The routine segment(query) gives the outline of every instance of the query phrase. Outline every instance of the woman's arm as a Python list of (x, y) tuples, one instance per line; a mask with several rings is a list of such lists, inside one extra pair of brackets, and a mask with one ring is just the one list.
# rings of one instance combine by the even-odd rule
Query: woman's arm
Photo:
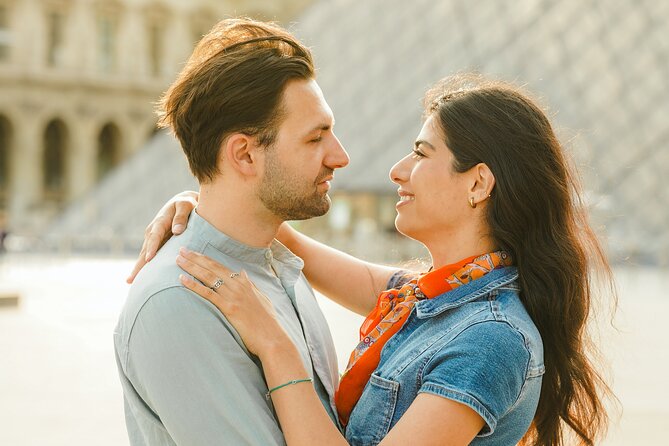
[(452, 400), (432, 394), (420, 393), (397, 423), (380, 443), (379, 446), (400, 446), (410, 444), (414, 446), (451, 446), (468, 445), (482, 429), (485, 421), (470, 407)]
[[(463, 404), (436, 395), (423, 393), (419, 394), (399, 421), (382, 441), (379, 446), (405, 446), (409, 444), (416, 446), (453, 446), (468, 445), (482, 428), (485, 422), (474, 410)], [(312, 385), (298, 384), (287, 386), (276, 391), (271, 396), (288, 446), (319, 445), (349, 445), (327, 415)], [(306, 374), (298, 353), (292, 343), (279, 342), (265, 349), (260, 356), (267, 383), (270, 389)]]
[[(482, 428), (485, 422), (474, 410), (461, 403), (431, 394), (419, 394), (399, 421), (382, 441), (379, 446), (405, 446), (409, 444), (416, 446), (457, 446), (468, 445)], [(285, 387), (273, 392), (271, 396), (275, 408), (288, 446), (325, 445), (348, 445), (346, 440), (332, 422), (323, 407), (312, 385), (302, 383)], [(307, 376), (298, 353), (292, 343), (288, 340), (267, 346), (259, 355), (269, 389), (297, 378)]]
[[(337, 446), (348, 445), (346, 440), (326, 412), (311, 382), (285, 386), (272, 392), (271, 397), (275, 409), (288, 446), (310, 446), (314, 445)], [(269, 390), (295, 379), (307, 377), (301, 358), (291, 341), (287, 339), (266, 346), (258, 355), (261, 361)]]
[(304, 260), (304, 274), (314, 288), (332, 300), (349, 309), (365, 317), (372, 310), (376, 303), (378, 294), (385, 289), (389, 279), (399, 269), (391, 267), (364, 261), (331, 247), (325, 245), (301, 233), (284, 223), (280, 228), (277, 234), (277, 239), (298, 256)]
[[(308, 376), (298, 352), (296, 348), (277, 320), (271, 302), (249, 280), (245, 273), (237, 274), (202, 254), (182, 250), (177, 260), (180, 267), (200, 281), (196, 281), (183, 275), (181, 279), (183, 285), (213, 303), (236, 329), (250, 352), (257, 355), (261, 361), (269, 389)], [(420, 394), (397, 424), (379, 445), (386, 446), (403, 446), (410, 443), (415, 446), (462, 446), (468, 444), (482, 428), (483, 420), (474, 410), (462, 404), (435, 395)], [(341, 446), (349, 444), (327, 414), (311, 383), (304, 382), (285, 386), (270, 394), (288, 446), (310, 446), (314, 445)], [(215, 291), (201, 283), (214, 283), (217, 278), (223, 278), (223, 282)]]
[[(399, 269), (363, 261), (343, 252), (320, 243), (307, 236), (300, 233), (285, 223), (280, 226), (276, 238), (295, 254), (303, 259), (305, 264), (304, 271), (305, 275), (313, 287), (330, 299), (359, 314), (365, 316), (373, 309), (379, 293), (384, 290), (389, 279)], [(160, 247), (173, 235), (180, 234), (186, 227), (189, 214), (197, 204), (199, 196), (197, 192), (185, 191), (174, 196), (163, 206), (146, 228), (144, 242), (139, 256), (127, 281), (130, 284), (144, 265), (153, 258)]]

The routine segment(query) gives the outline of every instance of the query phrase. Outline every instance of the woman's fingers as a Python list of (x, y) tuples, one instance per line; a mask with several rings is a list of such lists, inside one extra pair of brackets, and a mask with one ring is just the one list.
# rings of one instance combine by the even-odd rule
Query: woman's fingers
[(171, 225), (172, 221), (172, 216), (175, 211), (174, 204), (170, 208), (170, 212), (166, 215), (157, 216), (151, 224), (151, 227), (148, 233), (145, 237), (146, 243), (146, 251), (145, 260), (148, 262), (154, 257), (158, 250), (172, 235)]
[(147, 240), (146, 253), (146, 262), (150, 261), (154, 257), (158, 250), (171, 236), (180, 234), (185, 230), (190, 213), (196, 206), (198, 202), (199, 194), (193, 191), (186, 191), (178, 194), (173, 197), (163, 206), (148, 227), (145, 233), (145, 240)]
[(130, 274), (126, 279), (127, 284), (131, 284), (135, 278), (138, 273), (147, 262), (146, 259), (146, 248), (147, 242), (145, 238), (142, 247), (137, 260)]
[(217, 273), (186, 257), (180, 254), (177, 258), (177, 264), (186, 272), (207, 286), (211, 288), (215, 286), (216, 282), (220, 279), (226, 284), (227, 275), (222, 275)]
[(143, 243), (141, 251), (132, 271), (125, 281), (131, 284), (140, 270), (155, 256), (157, 252), (173, 234), (176, 235), (181, 234), (185, 229), (191, 210), (196, 207), (199, 197), (199, 193), (192, 191), (184, 191), (171, 198), (160, 210), (145, 230)]
[(179, 278), (181, 282), (184, 286), (197, 294), (202, 297), (206, 299), (216, 306), (221, 312), (225, 313), (225, 300), (217, 293), (213, 290), (185, 275), (181, 274)]
[[(257, 355), (261, 354), (267, 339), (273, 339), (285, 333), (277, 321), (275, 311), (268, 298), (258, 290), (249, 279), (245, 271), (230, 274), (228, 269), (218, 263), (215, 272), (201, 265), (206, 262), (212, 260), (203, 255), (193, 256), (189, 259), (180, 255), (177, 261), (184, 270), (191, 273), (198, 281), (184, 274), (179, 275), (181, 283), (188, 289), (194, 292), (217, 307), (226, 318), (236, 329), (249, 352)], [(220, 277), (225, 283), (213, 291), (208, 285), (213, 284)]]
[(171, 216), (174, 211), (174, 204), (171, 205), (168, 203), (151, 222), (146, 228), (144, 234), (144, 239), (142, 247), (137, 260), (130, 274), (126, 280), (127, 283), (131, 284), (140, 270), (153, 258), (159, 249), (171, 235), (170, 228), (171, 218), (166, 218), (164, 212)]
[(229, 277), (233, 272), (222, 264), (200, 253), (188, 250), (187, 248), (182, 247), (179, 252), (181, 256), (187, 259), (195, 264), (212, 272), (224, 279)]
[(175, 200), (174, 207), (175, 212), (171, 223), (172, 229), (172, 233), (175, 235), (181, 234), (185, 229), (191, 211), (196, 207), (199, 194), (192, 192), (185, 192)]
[[(179, 256), (177, 258), (177, 263), (182, 269), (207, 286), (212, 288), (224, 288), (228, 291), (234, 292), (238, 292), (245, 283), (250, 283), (248, 276), (244, 275), (247, 280), (240, 280), (242, 276), (233, 272), (223, 265), (202, 254), (190, 251), (185, 248), (181, 248)], [(216, 287), (215, 286), (219, 278), (222, 282)], [(219, 290), (223, 293), (223, 289)]]

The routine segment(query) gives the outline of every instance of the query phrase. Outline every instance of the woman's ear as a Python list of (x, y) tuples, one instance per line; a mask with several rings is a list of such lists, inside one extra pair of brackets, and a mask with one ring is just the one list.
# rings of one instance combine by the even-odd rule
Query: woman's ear
[(260, 165), (258, 157), (259, 151), (254, 138), (248, 135), (241, 133), (234, 133), (226, 138), (222, 144), (218, 159), (219, 167), (219, 171), (223, 172), (226, 169), (232, 169), (243, 176), (256, 176)]
[(472, 173), (474, 174), (472, 186), (469, 191), (470, 195), (470, 202), (473, 198), (473, 203), (474, 205), (484, 201), (490, 197), (495, 184), (495, 178), (489, 167), (484, 163), (480, 163), (472, 168)]

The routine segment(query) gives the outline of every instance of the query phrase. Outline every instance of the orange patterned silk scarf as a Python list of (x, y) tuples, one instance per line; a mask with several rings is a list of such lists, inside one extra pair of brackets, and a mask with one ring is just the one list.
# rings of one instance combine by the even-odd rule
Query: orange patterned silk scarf
[(391, 337), (401, 329), (418, 300), (433, 298), (460, 286), (482, 277), (493, 269), (512, 264), (510, 256), (504, 250), (478, 256), (474, 256), (417, 277), (404, 284), (400, 289), (393, 289), (382, 292), (379, 296), (376, 306), (364, 321), (360, 329), (360, 342), (351, 354), (347, 368), (341, 378), (340, 384), (335, 396), (335, 401), (341, 423), (345, 426), (353, 409), (357, 403), (371, 375), (379, 363), (382, 348)]

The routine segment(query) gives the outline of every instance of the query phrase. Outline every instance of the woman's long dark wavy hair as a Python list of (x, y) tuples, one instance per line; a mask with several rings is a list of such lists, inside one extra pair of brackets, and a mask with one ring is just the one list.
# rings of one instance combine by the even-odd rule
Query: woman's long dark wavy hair
[(591, 445), (606, 429), (609, 420), (602, 399), (612, 393), (593, 362), (595, 350), (585, 328), (593, 301), (594, 272), (600, 272), (615, 296), (611, 272), (604, 253), (588, 222), (578, 180), (544, 112), (516, 87), (499, 82), (487, 80), (478, 75), (459, 75), (441, 80), (425, 95), (425, 114), (437, 116), (445, 136), (445, 142), (454, 155), (454, 170), (463, 172), (483, 162), (491, 169), (496, 181), (487, 209), (487, 223), (493, 240), (512, 255), (518, 268), (522, 302), (542, 336), (546, 369), (537, 410), (530, 429), (521, 444), (544, 445), (561, 445), (573, 437), (578, 444)]

